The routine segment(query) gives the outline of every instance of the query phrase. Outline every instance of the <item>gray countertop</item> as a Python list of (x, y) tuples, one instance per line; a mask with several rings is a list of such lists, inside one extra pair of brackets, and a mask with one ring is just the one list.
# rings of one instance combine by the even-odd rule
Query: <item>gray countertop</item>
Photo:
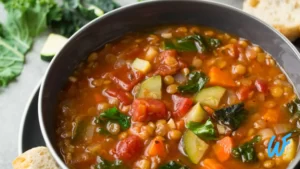
[[(24, 110), (26, 104), (30, 96), (34, 89), (39, 83), (43, 76), (48, 66), (48, 63), (41, 60), (39, 54), (42, 46), (48, 33), (44, 33), (43, 35), (36, 39), (31, 51), (26, 55), (26, 62), (22, 74), (17, 78), (15, 82), (10, 83), (8, 87), (4, 89), (0, 88), (0, 122), (1, 126), (0, 131), (0, 169), (7, 169), (12, 168), (11, 163), (17, 155), (18, 145), (18, 138), (20, 123)], [(216, 0), (214, 1), (224, 2), (228, 4), (240, 7), (241, 0)], [(3, 21), (5, 17), (3, 6), (0, 5), (0, 20)], [(122, 5), (130, 3), (136, 2), (136, 0), (118, 0)]]

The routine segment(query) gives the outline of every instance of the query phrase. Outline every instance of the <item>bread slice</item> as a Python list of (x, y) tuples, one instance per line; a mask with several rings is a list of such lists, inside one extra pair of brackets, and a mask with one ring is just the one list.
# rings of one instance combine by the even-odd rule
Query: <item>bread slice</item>
[(12, 166), (13, 164), (13, 169), (59, 169), (59, 168), (46, 147), (38, 147), (27, 151), (19, 156), (13, 161)]
[(289, 39), (292, 41), (300, 37), (300, 0), (245, 0), (244, 4), (243, 5), (243, 10), (248, 13), (253, 15), (259, 18), (273, 26), (283, 34)]

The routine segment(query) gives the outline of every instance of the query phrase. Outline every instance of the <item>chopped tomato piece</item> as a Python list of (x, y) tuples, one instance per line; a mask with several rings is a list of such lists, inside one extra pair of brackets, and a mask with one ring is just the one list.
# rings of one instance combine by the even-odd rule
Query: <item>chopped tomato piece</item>
[(143, 143), (142, 139), (137, 136), (133, 135), (132, 135), (119, 142), (116, 147), (116, 152), (117, 158), (121, 159), (122, 160), (131, 160), (139, 156), (141, 153), (143, 149)]
[(171, 57), (169, 56), (174, 57), (176, 57), (177, 53), (177, 51), (175, 50), (166, 50), (162, 52), (161, 52), (159, 57), (161, 58), (159, 59), (165, 59), (167, 57)]
[(132, 104), (130, 112), (132, 115), (132, 120), (141, 122), (154, 121), (161, 119), (167, 119), (168, 117), (168, 113), (165, 104), (161, 100), (153, 99), (135, 99)]
[(105, 91), (105, 92), (110, 95), (110, 96), (115, 97), (121, 101), (124, 105), (128, 105), (132, 103), (132, 100), (126, 92), (120, 89), (114, 88), (110, 88)]
[(255, 82), (255, 86), (257, 90), (257, 91), (261, 92), (265, 94), (268, 93), (268, 86), (267, 81), (261, 79), (257, 79)]
[[(124, 90), (127, 91), (131, 91), (132, 88), (144, 78), (144, 74), (138, 71), (135, 71), (126, 67), (122, 67), (113, 72), (109, 74), (110, 79), (120, 87)], [(125, 74), (126, 76), (123, 75)], [(121, 72), (123, 73), (120, 73)]]
[(174, 50), (166, 50), (161, 53), (158, 59), (158, 61), (156, 61), (157, 66), (158, 65), (157, 69), (154, 74), (158, 74), (164, 76), (168, 75), (172, 75), (176, 73), (180, 68), (186, 67), (186, 64), (182, 61), (176, 58), (177, 52)]
[(242, 86), (237, 92), (237, 94), (236, 92), (238, 98), (240, 101), (244, 101), (248, 99), (249, 97), (249, 95), (252, 91), (251, 87), (247, 86)]
[(176, 95), (172, 95), (172, 98), (174, 106), (174, 110), (173, 115), (176, 117), (180, 118), (186, 115), (187, 112), (189, 111), (193, 104), (193, 101), (189, 98), (183, 97)]
[(230, 158), (232, 147), (233, 149), (233, 141), (231, 137), (227, 136), (218, 141), (216, 143), (213, 147), (213, 149), (219, 161), (222, 162), (226, 161)]

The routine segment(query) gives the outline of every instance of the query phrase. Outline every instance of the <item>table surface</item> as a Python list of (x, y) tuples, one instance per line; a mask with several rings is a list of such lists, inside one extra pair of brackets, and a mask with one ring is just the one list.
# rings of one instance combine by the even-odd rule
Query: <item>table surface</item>
[[(22, 118), (25, 106), (30, 96), (34, 89), (39, 83), (43, 76), (48, 66), (48, 63), (41, 60), (39, 54), (42, 46), (47, 36), (47, 33), (44, 33), (43, 35), (36, 39), (34, 45), (31, 50), (26, 56), (26, 63), (23, 70), (22, 74), (18, 77), (16, 81), (12, 83), (6, 88), (0, 88), (0, 123), (2, 127), (0, 129), (0, 169), (7, 169), (11, 168), (11, 163), (17, 155), (18, 145), (18, 139), (21, 118)], [(241, 8), (241, 0), (213, 0), (216, 1), (223, 2)], [(4, 11), (3, 6), (0, 5), (0, 21), (4, 21), (6, 16)], [(137, 0), (116, 0), (122, 5), (137, 2)]]

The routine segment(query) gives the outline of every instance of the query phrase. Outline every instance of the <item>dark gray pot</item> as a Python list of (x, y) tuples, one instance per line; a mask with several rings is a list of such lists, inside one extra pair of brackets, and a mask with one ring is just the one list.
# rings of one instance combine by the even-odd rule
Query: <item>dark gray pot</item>
[[(109, 13), (102, 17), (93, 21), (78, 31), (69, 41), (51, 63), (46, 74), (45, 79), (41, 86), (39, 98), (39, 120), (43, 136), (47, 145), (55, 159), (62, 168), (67, 168), (59, 155), (59, 151), (56, 149), (55, 134), (55, 124), (57, 97), (59, 92), (65, 84), (69, 75), (71, 75), (76, 65), (85, 60), (89, 53), (100, 47), (106, 43), (119, 37), (130, 31), (134, 31), (163, 24), (198, 24), (212, 27), (247, 39), (260, 46), (272, 55), (288, 75), (295, 86), (298, 93), (300, 90), (300, 75), (299, 77), (300, 67), (299, 54), (293, 45), (284, 37), (272, 28), (264, 23), (235, 8), (222, 4), (208, 1), (186, 0), (163, 0), (161, 1), (151, 1), (135, 4), (137, 5), (126, 6)], [(289, 168), (294, 168), (300, 159), (300, 153), (291, 164)]]

